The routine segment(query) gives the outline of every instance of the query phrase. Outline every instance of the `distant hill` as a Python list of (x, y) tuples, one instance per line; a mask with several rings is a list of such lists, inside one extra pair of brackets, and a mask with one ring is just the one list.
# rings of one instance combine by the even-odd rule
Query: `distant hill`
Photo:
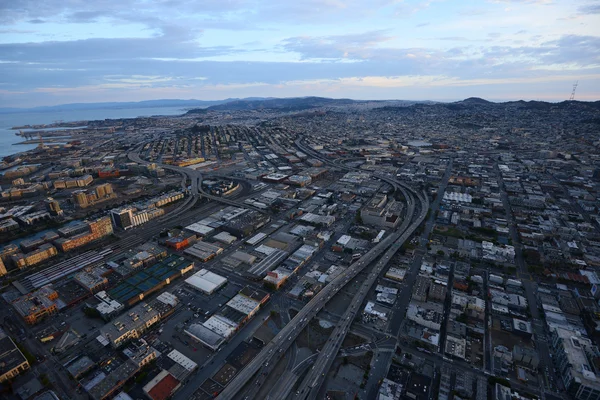
[[(299, 111), (326, 106), (334, 106), (354, 104), (362, 101), (347, 99), (336, 99), (317, 97), (300, 97), (298, 98), (280, 98), (258, 99), (246, 99), (236, 100), (221, 104), (208, 107), (206, 110), (229, 111), (251, 110), (270, 109), (275, 109), (281, 111)], [(200, 110), (189, 110), (189, 114), (206, 112), (201, 108)]]
[(222, 104), (240, 99), (229, 99), (210, 101), (197, 100), (193, 99), (189, 100), (171, 99), (160, 99), (158, 100), (151, 100), (136, 102), (110, 102), (88, 103), (75, 103), (52, 106), (44, 106), (29, 108), (0, 108), (0, 113), (15, 113), (65, 111), (80, 110), (108, 109), (152, 108), (169, 107), (193, 108), (194, 107), (207, 107), (215, 105)]
[(473, 105), (477, 105), (475, 104), (482, 105), (488, 105), (493, 103), (491, 102), (481, 98), (475, 97), (471, 97), (455, 103)]
[(171, 107), (189, 108), (188, 114), (204, 113), (208, 110), (223, 111), (258, 110), (272, 110), (296, 112), (329, 106), (330, 107), (378, 102), (385, 107), (401, 108), (409, 106), (425, 107), (439, 105), (451, 110), (460, 110), (472, 107), (513, 107), (546, 110), (551, 108), (574, 107), (589, 107), (600, 110), (600, 101), (591, 102), (565, 101), (557, 103), (538, 101), (523, 101), (493, 102), (477, 97), (471, 97), (460, 101), (452, 102), (419, 101), (401, 100), (365, 100), (337, 99), (318, 97), (272, 98), (250, 97), (241, 99), (237, 98), (210, 101), (198, 100), (163, 99), (134, 102), (77, 103), (29, 108), (0, 108), (0, 114), (5, 113), (45, 112), (79, 110), (108, 109), (150, 108)]

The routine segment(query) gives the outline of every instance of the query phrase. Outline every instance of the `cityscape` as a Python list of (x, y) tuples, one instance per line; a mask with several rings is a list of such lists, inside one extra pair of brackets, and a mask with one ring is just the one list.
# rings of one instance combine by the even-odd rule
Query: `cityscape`
[(57, 122), (13, 127), (12, 133), (36, 148), (3, 158), (0, 172), (1, 312), (0, 388), (5, 399), (459, 399), (600, 399), (600, 278), (600, 151), (600, 102), (555, 102), (521, 101), (494, 103), (476, 97), (454, 102), (362, 101), (309, 98), (234, 100), (169, 116)]
[(0, 400), (600, 400), (600, 0), (0, 0)]

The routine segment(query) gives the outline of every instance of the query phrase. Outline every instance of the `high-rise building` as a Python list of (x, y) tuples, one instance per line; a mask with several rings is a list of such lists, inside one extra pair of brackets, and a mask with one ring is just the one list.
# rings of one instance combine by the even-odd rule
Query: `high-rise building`
[(113, 193), (113, 189), (111, 184), (109, 183), (105, 183), (107, 184), (102, 184), (97, 186), (95, 190), (97, 195), (98, 199), (101, 199), (112, 194)]
[(111, 217), (115, 226), (116, 227), (125, 230), (133, 227), (133, 208), (122, 208), (124, 209), (111, 210)]
[(52, 198), (47, 198), (45, 201), (46, 207), (49, 212), (53, 215), (62, 215), (63, 211), (61, 210), (60, 203), (56, 200)]
[(88, 197), (86, 192), (82, 190), (78, 190), (80, 191), (75, 191), (72, 196), (74, 201), (77, 206), (81, 208), (85, 208), (89, 205), (88, 201)]

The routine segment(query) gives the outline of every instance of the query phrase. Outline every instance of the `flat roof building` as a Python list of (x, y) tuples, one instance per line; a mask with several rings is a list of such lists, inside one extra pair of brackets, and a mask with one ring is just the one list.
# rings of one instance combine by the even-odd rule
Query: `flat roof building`
[(226, 232), (220, 232), (220, 233), (214, 236), (213, 239), (225, 244), (229, 245), (233, 243), (238, 239), (234, 236)]
[(148, 399), (155, 400), (168, 400), (175, 392), (175, 391), (181, 387), (181, 382), (173, 376), (167, 370), (163, 370), (142, 388)]
[(211, 294), (223, 286), (227, 283), (227, 279), (206, 269), (202, 269), (193, 275), (185, 280), (186, 284), (206, 294)]
[(58, 308), (56, 300), (58, 299), (58, 293), (49, 285), (47, 285), (34, 292), (21, 297), (15, 300), (12, 304), (17, 312), (25, 321), (28, 325), (33, 325), (48, 316), (58, 312)]
[(113, 321), (100, 328), (100, 336), (108, 340), (112, 347), (117, 348), (129, 340), (139, 338), (141, 334), (173, 311), (173, 306), (162, 301), (157, 298), (147, 303), (143, 303), (139, 304), (122, 314)]
[(204, 262), (208, 261), (223, 252), (223, 249), (220, 247), (209, 243), (203, 242), (197, 242), (191, 247), (185, 250), (184, 253), (197, 258)]
[(5, 332), (0, 329), (0, 383), (12, 379), (30, 368), (28, 361), (10, 337), (5, 334)]

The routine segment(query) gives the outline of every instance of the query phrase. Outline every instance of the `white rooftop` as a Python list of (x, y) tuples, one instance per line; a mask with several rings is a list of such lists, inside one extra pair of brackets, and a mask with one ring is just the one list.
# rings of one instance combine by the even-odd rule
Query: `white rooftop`
[(247, 315), (253, 312), (257, 309), (260, 304), (258, 301), (252, 299), (247, 297), (240, 294), (238, 294), (230, 300), (227, 304), (230, 307), (238, 311)]
[(178, 351), (176, 350), (172, 350), (167, 356), (172, 360), (186, 369), (186, 370), (191, 371), (195, 369), (195, 368), (199, 365)]
[(237, 324), (230, 320), (222, 316), (218, 315), (212, 315), (207, 321), (203, 323), (204, 326), (214, 332), (225, 338), (231, 336), (237, 327)]
[(211, 292), (223, 285), (227, 282), (226, 278), (209, 271), (205, 269), (201, 269), (201, 270), (185, 280), (186, 283), (199, 289), (206, 292)]

